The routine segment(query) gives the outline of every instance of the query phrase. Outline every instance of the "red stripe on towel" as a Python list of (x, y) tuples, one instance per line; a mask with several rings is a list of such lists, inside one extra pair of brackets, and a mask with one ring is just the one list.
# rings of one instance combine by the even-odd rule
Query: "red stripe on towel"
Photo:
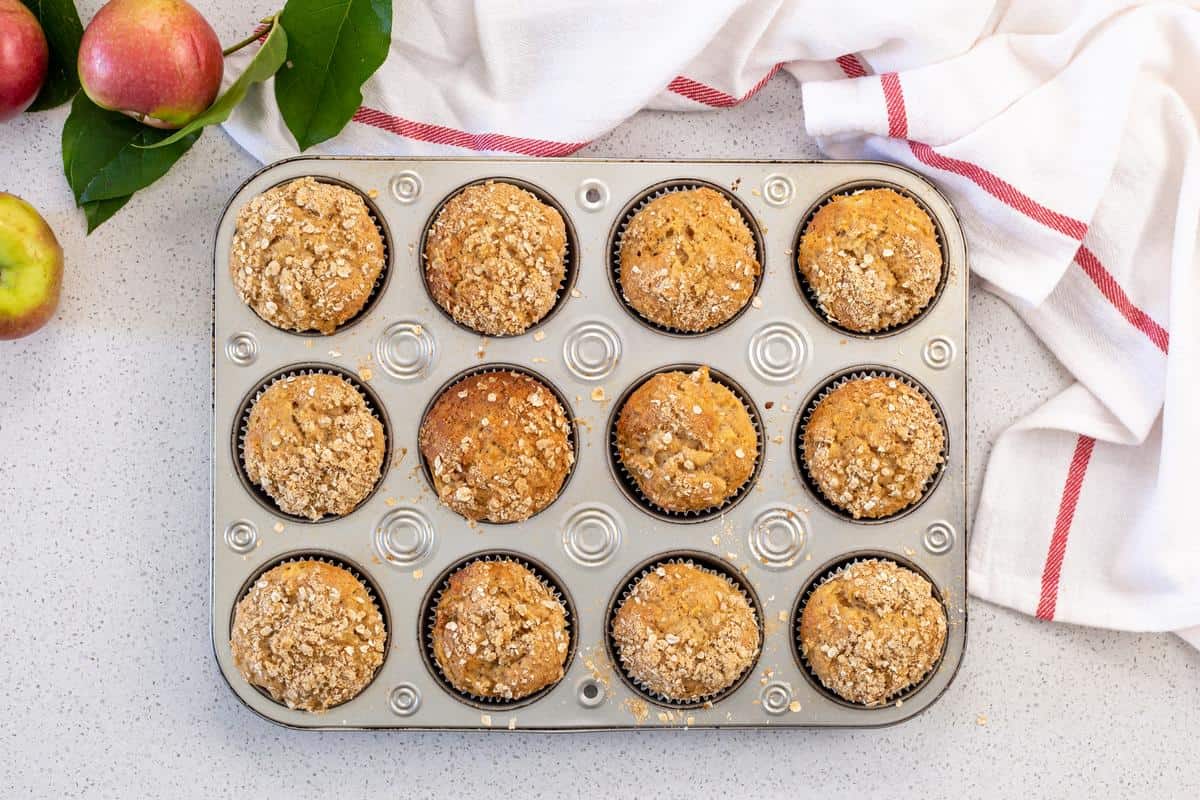
[(766, 85), (769, 80), (777, 74), (782, 67), (782, 62), (774, 65), (759, 82), (740, 98), (733, 96), (707, 85), (683, 76), (677, 76), (668, 84), (667, 90), (702, 104), (717, 108), (728, 108), (744, 102), (756, 94)]
[(1081, 434), (1077, 440), (1065, 483), (1053, 534), (1050, 543), (1042, 575), (1040, 597), (1036, 612), (1037, 617), (1046, 620), (1054, 619), (1064, 556), (1083, 481), (1093, 452), (1095, 439)]
[(557, 157), (569, 155), (586, 146), (590, 142), (561, 142), (512, 136), (495, 133), (477, 134), (437, 125), (409, 120), (364, 106), (358, 109), (352, 120), (384, 130), (408, 138), (437, 144), (454, 146), (477, 151), (490, 151), (514, 153), (519, 155), (543, 157)]

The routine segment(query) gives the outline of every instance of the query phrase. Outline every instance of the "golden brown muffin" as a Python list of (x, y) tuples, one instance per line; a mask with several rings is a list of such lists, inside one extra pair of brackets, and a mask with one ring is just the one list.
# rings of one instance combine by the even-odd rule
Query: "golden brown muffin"
[(856, 518), (878, 518), (893, 514), (920, 500), (928, 480), (934, 476), (943, 461), (944, 431), (930, 402), (915, 389), (892, 377), (855, 378), (833, 390), (818, 403), (803, 431), (803, 453), (806, 467), (825, 498)]
[(382, 424), (369, 410), (361, 394), (344, 379), (333, 374), (292, 375), (275, 382), (253, 403), (244, 440), (243, 465), (250, 480), (261, 487), (285, 513), (317, 520), (326, 515), (348, 514), (371, 492), (380, 477), (385, 453), (385, 438)]
[(867, 560), (846, 566), (814, 590), (803, 609), (800, 622), (801, 652), (823, 684), (842, 698), (855, 703), (877, 705), (921, 681), (938, 662), (947, 636), (946, 610), (935, 597), (930, 582), (917, 573), (889, 561)]
[(654, 375), (631, 394), (622, 407), (616, 426), (618, 455), (623, 466), (649, 501), (670, 512), (700, 511), (718, 506), (736, 494), (753, 473), (758, 453), (757, 434), (746, 407), (730, 389), (712, 380), (706, 366), (689, 374), (677, 371)]
[(346, 569), (317, 561), (286, 562), (263, 574), (236, 607), (230, 644), (235, 665), (248, 682), (265, 690), (272, 698), (292, 708), (318, 712), (346, 702), (359, 694), (371, 681), (383, 661), (386, 635), (382, 616), (362, 582)]
[(749, 302), (761, 270), (753, 236), (742, 215), (722, 193), (706, 187), (673, 192), (655, 198), (636, 213), (622, 234), (619, 254), (621, 291), (633, 308), (653, 323), (686, 332), (704, 332), (731, 319)]
[(502, 523), (526, 520), (549, 505), (558, 495), (575, 460), (570, 435), (571, 423), (553, 391), (531, 376), (501, 370), (468, 376), (442, 392), (422, 422), (419, 437), (420, 452), (430, 469), (436, 492), (443, 503), (468, 519)]
[(798, 266), (830, 320), (850, 330), (867, 333), (902, 324), (917, 316), (932, 300), (940, 282), (943, 263), (934, 225), (928, 214), (913, 199), (889, 189), (872, 189), (837, 196), (817, 211), (804, 230), (799, 249)]
[(230, 272), (239, 297), (267, 322), (283, 330), (331, 332), (362, 311), (384, 266), (384, 244), (379, 230), (361, 196), (347, 188), (305, 177), (272, 189), (254, 198), (238, 215), (230, 256)]
[(452, 574), (438, 602), (432, 634), (434, 657), (447, 679), (458, 690), (481, 698), (521, 699), (561, 680), (569, 644), (565, 607), (536, 575), (518, 562), (476, 561)]
[(726, 578), (690, 564), (668, 563), (659, 565), (637, 582), (614, 616), (612, 631), (619, 659), (630, 676), (651, 691), (675, 701), (691, 701), (722, 691), (735, 683), (754, 664), (761, 642), (757, 614), (744, 595)]
[(546, 316), (554, 305), (565, 277), (566, 229), (560, 213), (528, 191), (507, 183), (490, 181), (465, 188), (445, 203), (429, 230), (425, 247), (426, 281), (433, 300), (456, 321), (485, 335), (513, 335), (522, 333)]

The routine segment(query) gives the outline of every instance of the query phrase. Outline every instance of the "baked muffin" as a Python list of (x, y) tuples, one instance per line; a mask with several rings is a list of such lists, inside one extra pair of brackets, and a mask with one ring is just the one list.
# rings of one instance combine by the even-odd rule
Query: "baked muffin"
[(761, 642), (757, 614), (744, 595), (724, 577), (688, 563), (663, 563), (639, 580), (617, 610), (611, 626), (618, 657), (628, 674), (643, 687), (674, 701), (693, 701), (722, 691), (735, 683), (754, 664)]
[(837, 196), (818, 210), (806, 227), (799, 246), (798, 265), (801, 273), (813, 290), (822, 309), (831, 321), (850, 330), (865, 333), (878, 331), (910, 321), (929, 305), (940, 284), (943, 262), (932, 219), (913, 199), (889, 189), (871, 189)]
[(329, 333), (361, 312), (384, 266), (384, 244), (379, 230), (361, 196), (347, 188), (305, 177), (271, 189), (253, 199), (238, 214), (230, 258), (230, 273), (240, 298), (268, 323), (284, 330)]
[(428, 232), (424, 253), (427, 286), (434, 301), (457, 322), (485, 335), (513, 335), (522, 333), (544, 318), (554, 305), (565, 278), (566, 228), (560, 213), (528, 191), (508, 183), (491, 181), (466, 187), (444, 204)]
[(499, 370), (468, 376), (448, 388), (436, 399), (422, 423), (418, 437), (421, 454), (427, 463), (439, 500), (467, 519), (500, 523), (526, 520), (546, 507), (558, 496), (574, 462), (570, 420), (552, 390), (528, 375)]
[(243, 442), (243, 463), (247, 476), (270, 496), (283, 512), (316, 521), (327, 515), (346, 515), (368, 496), (380, 478), (385, 452), (385, 438), (382, 423), (370, 412), (361, 394), (345, 379), (331, 374), (292, 375), (272, 383), (253, 404)]
[(264, 573), (236, 606), (230, 644), (236, 667), (248, 682), (265, 690), (273, 699), (290, 707), (319, 713), (354, 698), (370, 683), (383, 661), (386, 637), (383, 617), (362, 582), (346, 569), (318, 561), (309, 560), (284, 563)]
[(891, 377), (855, 378), (836, 388), (819, 401), (803, 431), (803, 456), (808, 472), (825, 498), (857, 519), (887, 517), (920, 500), (926, 484), (943, 463), (944, 431), (930, 402), (915, 389)]
[(458, 690), (477, 697), (516, 700), (530, 695), (561, 680), (569, 647), (565, 607), (549, 588), (527, 567), (513, 561), (476, 561), (452, 574), (436, 606), (432, 638), (434, 658), (447, 679)]
[(868, 560), (847, 565), (813, 591), (803, 609), (800, 622), (801, 652), (823, 685), (847, 701), (876, 706), (921, 681), (938, 662), (947, 636), (946, 610), (934, 595), (930, 582), (917, 573), (886, 560)]
[(638, 387), (623, 404), (615, 427), (619, 461), (647, 500), (670, 512), (702, 511), (718, 506), (735, 495), (753, 474), (758, 454), (757, 434), (746, 407), (730, 389), (711, 379), (707, 366), (690, 373), (676, 371), (657, 374)]
[(666, 193), (650, 201), (632, 217), (621, 237), (619, 254), (620, 286), (625, 299), (637, 312), (653, 323), (680, 331), (698, 333), (717, 327), (739, 313), (751, 299), (760, 270), (754, 238), (742, 215), (723, 194), (705, 186), (700, 188)]

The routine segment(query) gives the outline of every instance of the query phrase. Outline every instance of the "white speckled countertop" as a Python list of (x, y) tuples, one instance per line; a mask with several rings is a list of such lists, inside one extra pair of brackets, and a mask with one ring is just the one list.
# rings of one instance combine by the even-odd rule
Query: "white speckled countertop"
[[(253, 715), (233, 696), (217, 672), (208, 636), (212, 239), (222, 204), (256, 164), (219, 131), (209, 131), (174, 171), (87, 239), (61, 173), (58, 136), (65, 109), (0, 126), (0, 189), (23, 195), (45, 214), (66, 250), (67, 268), (61, 312), (41, 333), (0, 347), (0, 549), (6, 569), (0, 583), (0, 784), (12, 796), (82, 797), (183, 796), (406, 796), (629, 797), (687, 789), (689, 796), (943, 797), (1078, 796), (1083, 785), (1093, 797), (1195, 797), (1200, 788), (1200, 654), (1173, 636), (1124, 634), (1043, 623), (973, 600), (967, 656), (955, 684), (930, 711), (899, 727), (877, 731), (675, 731), (550, 735), (500, 731), (487, 734), (305, 733), (279, 728)], [(643, 113), (580, 154), (607, 157), (818, 157), (803, 131), (799, 89), (782, 75), (749, 103), (730, 111), (692, 115)], [(973, 503), (991, 442), (1004, 427), (1068, 383), (1069, 378), (1006, 306), (977, 290), (971, 300), (971, 482)], [(227, 0), (200, 4), (227, 42), (257, 15)], [(87, 0), (84, 18), (100, 3)]]

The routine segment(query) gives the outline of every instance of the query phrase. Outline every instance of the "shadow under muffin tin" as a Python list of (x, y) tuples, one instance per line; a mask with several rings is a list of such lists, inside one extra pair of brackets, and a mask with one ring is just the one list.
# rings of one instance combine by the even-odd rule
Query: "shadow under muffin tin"
[[(965, 242), (952, 208), (930, 183), (901, 167), (873, 162), (657, 161), (297, 158), (264, 168), (239, 189), (225, 210), (216, 235), (215, 277), (212, 568), (212, 629), (215, 657), (233, 692), (253, 711), (273, 721), (300, 728), (585, 730), (651, 727), (827, 727), (888, 725), (910, 718), (934, 702), (953, 679), (965, 647), (965, 416), (967, 266)], [(557, 500), (527, 521), (501, 525), (469, 522), (438, 503), (416, 445), (422, 415), (441, 388), (462, 372), (508, 365), (544, 379), (574, 421), (575, 464)], [(362, 193), (385, 238), (388, 265), (366, 310), (330, 336), (300, 335), (271, 328), (240, 301), (227, 274), (236, 214), (253, 196), (304, 175), (335, 182)], [(232, 609), (252, 579), (274, 563), (308, 554), (354, 566), (385, 610), (390, 645), (375, 680), (357, 697), (321, 715), (288, 709), (246, 683), (233, 664), (228, 641)], [(489, 179), (513, 182), (558, 207), (569, 233), (567, 277), (554, 310), (519, 337), (486, 338), (451, 321), (425, 292), (422, 251), (428, 225), (445, 200), (466, 185)], [(819, 684), (801, 660), (794, 631), (804, 596), (833, 567), (867, 553), (913, 567), (932, 581), (950, 621), (945, 650), (937, 667), (899, 703), (870, 708), (842, 701)], [(313, 370), (339, 373), (359, 389), (383, 424), (389, 451), (378, 486), (352, 513), (315, 523), (282, 514), (267, 495), (245, 481), (238, 444), (250, 400), (280, 374)], [(872, 336), (840, 331), (815, 310), (796, 267), (794, 249), (808, 217), (833, 194), (873, 187), (891, 188), (914, 198), (933, 218), (943, 253), (943, 279), (932, 304), (906, 326)], [(674, 702), (645, 693), (623, 675), (609, 652), (611, 606), (645, 566), (683, 556), (732, 577), (755, 598), (764, 640), (755, 664), (735, 685), (700, 704)], [(534, 696), (512, 703), (491, 703), (457, 693), (427, 665), (427, 607), (446, 575), (468, 558), (509, 557), (531, 566), (566, 598), (572, 644), (564, 678)], [(711, 513), (672, 515), (641, 501), (622, 481), (610, 444), (619, 403), (646, 375), (666, 368), (704, 364), (745, 403), (758, 430), (760, 452), (754, 475), (732, 499)], [(763, 269), (751, 302), (725, 325), (698, 335), (656, 329), (625, 305), (614, 278), (618, 237), (629, 216), (652, 195), (701, 185), (724, 192), (752, 231)], [(932, 401), (946, 435), (945, 462), (918, 503), (887, 519), (855, 521), (819, 496), (805, 472), (799, 440), (812, 402), (839, 377), (861, 374), (899, 375)]]

